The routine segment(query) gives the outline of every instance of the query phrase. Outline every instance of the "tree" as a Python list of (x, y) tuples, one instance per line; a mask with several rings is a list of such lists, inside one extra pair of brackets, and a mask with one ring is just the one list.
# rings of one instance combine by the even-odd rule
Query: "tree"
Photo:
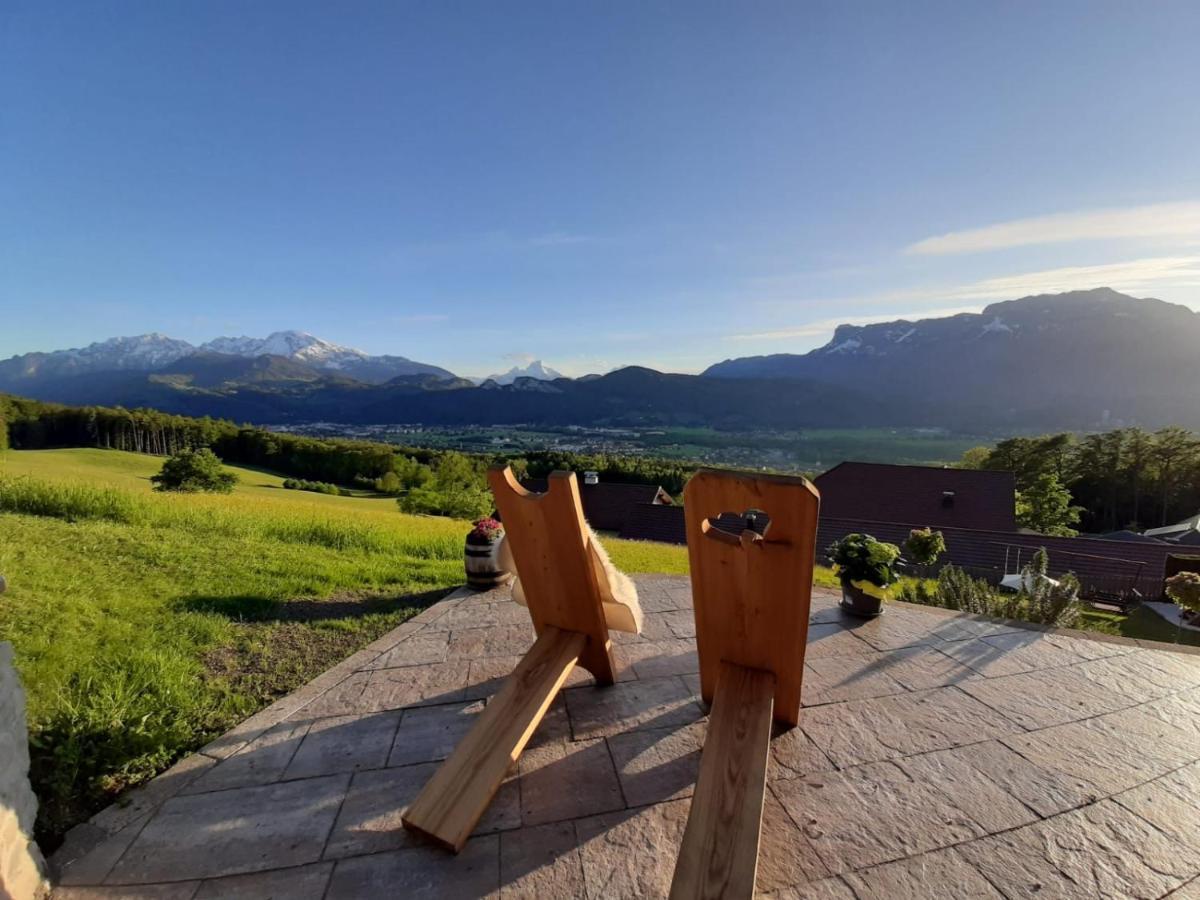
[(1017, 492), (1016, 505), (1018, 523), (1042, 534), (1060, 536), (1073, 536), (1078, 533), (1073, 526), (1078, 524), (1082, 508), (1072, 505), (1071, 491), (1059, 482), (1057, 475), (1046, 473), (1038, 477), (1026, 490)]
[(487, 485), (482, 462), (457, 452), (447, 452), (438, 461), (431, 481), (410, 491), (398, 500), (401, 511), (412, 513), (449, 516), (457, 518), (476, 519), (486, 515), (493, 509), (492, 495)]
[(230, 493), (238, 480), (235, 474), (224, 469), (219, 458), (208, 448), (182, 449), (166, 460), (161, 471), (150, 479), (158, 491)]
[(1153, 449), (1153, 438), (1140, 428), (1132, 428), (1128, 429), (1126, 467), (1132, 490), (1132, 516), (1130, 527), (1135, 529), (1141, 526), (1141, 498), (1143, 478), (1151, 460)]
[(977, 446), (964, 451), (957, 467), (964, 469), (975, 469), (975, 470), (987, 468), (987, 462), (992, 452), (991, 448), (984, 446)]
[(1171, 426), (1155, 432), (1154, 455), (1159, 464), (1162, 490), (1162, 525), (1167, 525), (1170, 505), (1170, 493), (1173, 483), (1174, 470), (1195, 454), (1198, 446), (1196, 439), (1185, 429), (1175, 426)]

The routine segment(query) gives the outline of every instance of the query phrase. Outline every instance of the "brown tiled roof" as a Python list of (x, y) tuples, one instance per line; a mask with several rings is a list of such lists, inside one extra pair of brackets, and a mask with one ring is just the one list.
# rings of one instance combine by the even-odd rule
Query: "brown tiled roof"
[[(823, 518), (845, 518), (1015, 532), (1015, 477), (1009, 472), (850, 462), (844, 462), (815, 478), (814, 482), (821, 495), (820, 513)], [(946, 492), (954, 492), (951, 499)]]
[[(642, 504), (653, 504), (657, 497), (661, 501), (670, 502), (671, 498), (660, 486), (602, 481), (593, 485), (584, 484), (582, 478), (577, 478), (584, 515), (591, 527), (598, 531), (621, 531), (627, 518), (636, 507)], [(548, 489), (548, 481), (544, 478), (527, 478), (521, 480), (521, 485), (527, 490), (542, 493)]]

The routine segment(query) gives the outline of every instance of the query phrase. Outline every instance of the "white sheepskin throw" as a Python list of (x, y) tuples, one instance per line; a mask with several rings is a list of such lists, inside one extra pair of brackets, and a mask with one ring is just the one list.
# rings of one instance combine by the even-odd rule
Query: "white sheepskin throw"
[[(601, 597), (606, 623), (609, 629), (636, 634), (642, 632), (643, 616), (634, 581), (615, 567), (593, 530), (588, 525), (587, 529), (588, 553)], [(506, 534), (499, 550), (499, 563), (505, 569), (516, 574), (511, 588), (513, 599), (523, 606), (527, 606), (519, 575)]]

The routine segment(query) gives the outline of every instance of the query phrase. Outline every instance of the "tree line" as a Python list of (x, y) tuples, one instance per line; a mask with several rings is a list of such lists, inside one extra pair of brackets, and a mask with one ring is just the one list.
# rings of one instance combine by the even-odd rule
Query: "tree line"
[(510, 463), (518, 477), (543, 477), (555, 469), (596, 470), (609, 480), (662, 485), (670, 492), (680, 493), (693, 468), (673, 461), (552, 451), (527, 453), (523, 456), (472, 454), (351, 439), (315, 438), (276, 432), (224, 420), (173, 415), (154, 410), (95, 407), (73, 407), (0, 395), (0, 448), (29, 449), (93, 447), (167, 456), (189, 449), (208, 447), (224, 462), (268, 469), (304, 482), (370, 488), (399, 497), (402, 508), (409, 512), (463, 516), (482, 515), (491, 510), (486, 477), (487, 466), (499, 462)]
[(1077, 529), (1089, 533), (1103, 533), (1125, 529), (1138, 530), (1172, 523), (1200, 512), (1200, 439), (1189, 430), (1173, 426), (1150, 432), (1137, 428), (1121, 428), (1080, 437), (1069, 433), (1006, 439), (991, 447), (976, 447), (964, 454), (962, 466), (1015, 472), (1020, 523), (1053, 534), (1055, 521), (1066, 531)]

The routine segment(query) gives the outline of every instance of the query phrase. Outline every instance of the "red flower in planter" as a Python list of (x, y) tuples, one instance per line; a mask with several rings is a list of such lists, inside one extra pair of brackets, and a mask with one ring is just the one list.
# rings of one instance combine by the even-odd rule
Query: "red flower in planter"
[(503, 525), (496, 519), (489, 517), (476, 521), (473, 528), (466, 538), (469, 544), (488, 544), (499, 540), (504, 534)]

